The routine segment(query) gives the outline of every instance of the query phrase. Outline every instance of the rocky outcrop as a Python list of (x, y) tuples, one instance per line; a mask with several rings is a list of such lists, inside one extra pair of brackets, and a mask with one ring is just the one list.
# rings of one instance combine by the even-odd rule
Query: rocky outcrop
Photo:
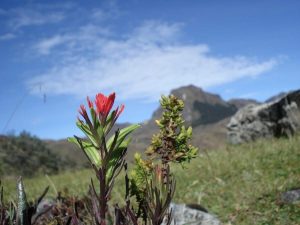
[(173, 214), (173, 219), (171, 225), (175, 225), (173, 224), (180, 225), (188, 224), (191, 225), (221, 225), (221, 222), (213, 215), (204, 211), (193, 208), (190, 207), (184, 204), (173, 204), (172, 202), (171, 207)]
[(266, 103), (259, 105), (251, 104), (239, 110), (231, 119), (227, 126), (227, 135), (229, 143), (235, 144), (252, 141), (261, 138), (265, 138), (287, 136), (291, 136), (296, 132), (300, 130), (300, 89), (289, 93), (279, 99), (272, 102)]

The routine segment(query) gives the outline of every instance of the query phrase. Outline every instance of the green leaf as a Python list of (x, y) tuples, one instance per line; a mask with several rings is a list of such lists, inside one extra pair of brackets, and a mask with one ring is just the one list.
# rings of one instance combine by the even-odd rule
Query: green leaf
[(192, 134), (192, 127), (188, 127), (187, 132), (188, 138), (191, 138)]
[[(138, 124), (134, 124), (132, 125), (131, 125), (127, 127), (120, 130), (116, 144), (114, 147), (114, 148), (118, 148), (120, 145), (128, 135), (141, 126)], [(112, 145), (115, 135), (111, 136), (110, 138), (107, 142), (107, 148), (110, 152), (112, 149), (111, 150)]]
[(88, 125), (85, 124), (79, 121), (76, 122), (77, 127), (83, 131), (84, 133), (90, 140), (93, 144), (95, 146), (99, 147), (97, 141), (94, 136), (92, 132), (88, 126)]
[[(106, 119), (106, 123), (105, 124), (106, 128), (109, 128), (111, 124), (112, 123), (114, 118), (115, 118), (116, 112), (116, 110), (115, 110), (111, 112)], [(108, 130), (104, 131), (107, 132), (107, 131)]]
[(22, 225), (26, 225), (27, 223), (27, 217), (28, 203), (26, 197), (26, 195), (22, 179), (22, 177), (20, 177), (17, 182), (18, 203), (17, 210), (17, 224)]
[(106, 177), (109, 182), (112, 178), (114, 174), (113, 174), (116, 164), (124, 155), (124, 151), (128, 146), (131, 141), (131, 138), (128, 138), (128, 139), (122, 142), (118, 147), (113, 149), (111, 153), (110, 151), (110, 158), (108, 164), (107, 176)]
[(96, 112), (94, 109), (95, 108), (90, 108), (90, 114), (91, 114), (94, 126), (98, 123), (96, 122), (99, 122)]
[(101, 160), (100, 157), (99, 152), (92, 143), (85, 141), (82, 140), (78, 138), (72, 137), (74, 138), (68, 138), (68, 141), (74, 143), (80, 148), (84, 151), (85, 154), (88, 158), (91, 163), (95, 164), (95, 165), (98, 169), (101, 164)]
[(94, 129), (95, 129), (97, 133), (100, 138), (101, 141), (101, 137), (104, 135), (103, 128), (100, 124), (96, 111), (95, 112), (94, 108), (91, 108), (90, 111), (92, 117)]

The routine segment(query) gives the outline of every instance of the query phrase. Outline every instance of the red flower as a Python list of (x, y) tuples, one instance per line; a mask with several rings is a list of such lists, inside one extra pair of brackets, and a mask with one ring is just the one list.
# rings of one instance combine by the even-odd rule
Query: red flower
[[(89, 99), (89, 97), (87, 97), (88, 106), (90, 109), (94, 109), (94, 104), (95, 104), (96, 109), (95, 109), (97, 114), (102, 122), (106, 121), (106, 119), (110, 112), (114, 103), (115, 99), (115, 93), (113, 93), (108, 96), (106, 96), (101, 93), (100, 93), (96, 95), (96, 97), (94, 103)], [(121, 107), (117, 107), (115, 111), (114, 110), (113, 121), (116, 121), (119, 116), (123, 111), (124, 109), (124, 105), (119, 106)], [(88, 120), (88, 116), (85, 108), (84, 105), (81, 105), (79, 111), (80, 114), (87, 120)]]
[(106, 119), (114, 103), (115, 97), (115, 93), (110, 94), (108, 97), (104, 95), (101, 93), (100, 93), (96, 95), (95, 104), (96, 104), (97, 112), (102, 118), (104, 120)]

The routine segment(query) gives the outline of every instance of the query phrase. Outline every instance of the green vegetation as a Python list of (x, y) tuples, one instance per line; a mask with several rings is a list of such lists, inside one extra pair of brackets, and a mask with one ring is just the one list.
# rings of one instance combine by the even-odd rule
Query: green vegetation
[(46, 147), (45, 143), (36, 137), (31, 135), (27, 132), (23, 131), (17, 136), (12, 136), (2, 137), (0, 141), (0, 176), (23, 176), (30, 177), (34, 176), (38, 174), (53, 174), (67, 168), (71, 168), (75, 166), (75, 163), (69, 160), (60, 157), (52, 152)]
[(299, 164), (300, 156), (300, 137), (299, 135), (290, 139), (284, 139), (262, 140), (255, 143), (251, 143), (238, 146), (231, 146), (221, 151), (215, 151), (202, 155), (199, 159), (192, 162), (187, 171), (180, 171), (176, 172), (178, 184), (175, 196), (175, 200), (179, 202), (192, 203), (199, 203), (215, 214), (218, 215), (222, 222), (230, 224), (281, 224), (300, 224), (300, 204), (284, 205), (280, 203), (280, 193), (300, 186), (300, 168)]
[[(175, 202), (193, 203), (197, 203), (207, 208), (209, 212), (216, 214), (224, 224), (264, 224), (293, 225), (300, 224), (300, 204), (280, 204), (280, 193), (300, 186), (300, 178), (299, 180), (300, 168), (299, 164), (300, 158), (300, 137), (299, 135), (289, 139), (278, 139), (263, 141), (237, 146), (230, 146), (223, 150), (213, 151), (202, 154), (183, 170), (180, 166), (173, 171), (176, 177), (177, 185), (175, 196)], [(79, 196), (86, 194), (86, 187), (90, 182), (89, 178), (93, 176), (93, 170), (81, 170), (83, 171), (68, 172), (50, 177), (57, 190), (64, 190), (67, 186), (71, 195)], [(27, 195), (30, 200), (43, 191), (46, 186), (50, 184), (50, 190), (48, 196), (55, 196), (54, 190), (46, 177), (36, 177), (38, 178), (25, 179), (25, 186), (27, 190)], [(124, 176), (120, 175), (112, 195), (114, 197), (113, 202), (117, 202), (124, 197), (123, 189), (121, 185)], [(9, 196), (15, 197), (15, 180), (3, 180), (4, 189)]]

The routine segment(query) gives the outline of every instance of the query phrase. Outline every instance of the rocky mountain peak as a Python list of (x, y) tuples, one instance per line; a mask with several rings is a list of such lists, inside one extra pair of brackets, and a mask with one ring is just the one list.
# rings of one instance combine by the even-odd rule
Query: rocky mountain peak
[[(193, 85), (188, 85), (172, 90), (171, 93), (177, 97), (183, 99), (185, 103), (185, 107), (183, 113), (186, 123), (195, 127), (195, 126), (207, 124), (214, 123), (233, 115), (237, 111), (237, 107), (224, 101), (219, 95), (207, 92), (200, 88)], [(162, 108), (160, 108), (154, 112), (152, 119), (156, 119), (160, 117), (162, 112)]]
[(194, 86), (195, 85), (187, 85), (189, 86), (185, 86), (175, 89), (172, 90), (171, 93), (172, 94), (184, 100), (186, 105), (197, 100), (197, 101), (205, 103), (216, 104), (222, 104), (226, 103), (219, 95), (210, 93), (209, 92), (205, 92), (202, 88)]

